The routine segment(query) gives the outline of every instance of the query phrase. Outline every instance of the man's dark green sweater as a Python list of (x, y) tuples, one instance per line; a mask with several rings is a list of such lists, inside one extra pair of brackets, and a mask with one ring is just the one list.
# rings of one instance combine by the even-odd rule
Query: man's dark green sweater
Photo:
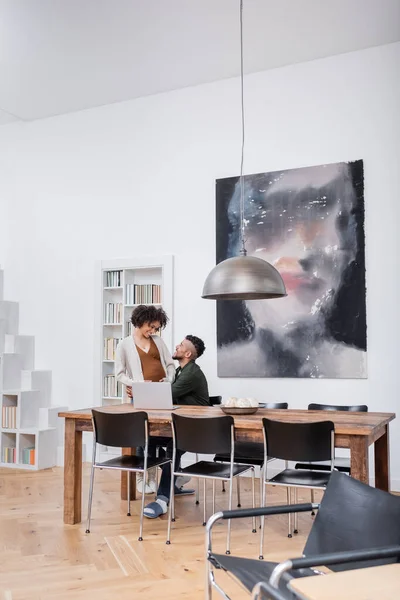
[(210, 405), (209, 398), (207, 381), (204, 374), (199, 366), (193, 361), (191, 361), (182, 368), (178, 367), (176, 371), (175, 379), (172, 385), (172, 389), (173, 403), (177, 405)]

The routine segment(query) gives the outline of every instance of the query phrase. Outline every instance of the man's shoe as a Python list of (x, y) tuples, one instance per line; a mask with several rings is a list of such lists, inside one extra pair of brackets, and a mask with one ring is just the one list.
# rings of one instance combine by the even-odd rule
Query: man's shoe
[(148, 504), (144, 509), (143, 513), (145, 517), (149, 518), (154, 519), (158, 517), (167, 512), (168, 502), (168, 498), (161, 495), (155, 501)]
[[(146, 483), (145, 488), (145, 492), (144, 490), (145, 495), (153, 494), (156, 492), (155, 488), (151, 487), (150, 485)], [(143, 492), (143, 478), (141, 481), (137, 481), (137, 486), (136, 484), (137, 490), (141, 495)]]

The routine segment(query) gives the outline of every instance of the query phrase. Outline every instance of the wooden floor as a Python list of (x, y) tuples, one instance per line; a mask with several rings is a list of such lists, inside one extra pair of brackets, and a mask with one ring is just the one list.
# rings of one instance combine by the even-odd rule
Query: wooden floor
[[(56, 468), (39, 472), (25, 472), (0, 468), (0, 600), (81, 600), (91, 598), (98, 600), (132, 600), (137, 597), (170, 600), (177, 598), (197, 600), (204, 598), (204, 549), (205, 531), (202, 525), (202, 506), (195, 506), (194, 497), (179, 498), (176, 503), (177, 520), (174, 526), (171, 546), (165, 546), (166, 517), (154, 520), (145, 519), (144, 542), (138, 542), (138, 525), (139, 501), (132, 502), (132, 517), (126, 517), (126, 504), (119, 499), (119, 477), (117, 473), (98, 472), (96, 476), (91, 533), (85, 535), (85, 523), (72, 526), (62, 524), (63, 469)], [(269, 519), (266, 527), (265, 557), (278, 560), (300, 555), (313, 519), (308, 513), (299, 517), (300, 534), (292, 539), (287, 538), (287, 517), (277, 516)], [(250, 520), (232, 522), (232, 553), (251, 558), (258, 558), (259, 534), (252, 534)], [(222, 573), (219, 580), (235, 600), (249, 597), (235, 583)], [(214, 546), (217, 551), (224, 551), (226, 524), (215, 526), (216, 532)], [(270, 504), (285, 503), (285, 491), (269, 487)], [(242, 479), (242, 506), (250, 506), (250, 479)], [(228, 495), (218, 491), (216, 509), (227, 508)], [(85, 467), (83, 495), (85, 517), (89, 471)], [(308, 493), (299, 496), (299, 501), (309, 501)]]

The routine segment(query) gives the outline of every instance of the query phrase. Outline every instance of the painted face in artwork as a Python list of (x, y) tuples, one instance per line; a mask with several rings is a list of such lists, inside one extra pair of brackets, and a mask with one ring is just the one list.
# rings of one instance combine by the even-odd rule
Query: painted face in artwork
[[(306, 168), (256, 176), (245, 182), (245, 237), (248, 254), (264, 259), (276, 267), (283, 277), (288, 294), (287, 298), (265, 301), (250, 301), (246, 303), (256, 326), (268, 328), (283, 333), (298, 322), (313, 318), (332, 302), (342, 279), (344, 269), (354, 257), (355, 235), (351, 214), (353, 187), (346, 171), (347, 165), (341, 163), (315, 168)], [(228, 210), (233, 232), (239, 213), (239, 186), (237, 184)]]

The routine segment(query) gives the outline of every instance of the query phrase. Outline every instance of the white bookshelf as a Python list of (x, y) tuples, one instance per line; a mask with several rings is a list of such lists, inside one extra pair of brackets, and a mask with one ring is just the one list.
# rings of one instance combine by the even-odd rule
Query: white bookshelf
[(43, 469), (55, 466), (57, 461), (57, 448), (62, 442), (62, 420), (57, 418), (58, 412), (66, 407), (51, 407), (51, 371), (35, 371), (35, 341), (33, 336), (26, 336), (18, 334), (19, 324), (19, 308), (18, 303), (3, 300), (3, 273), (0, 269), (0, 467), (33, 470)]
[[(146, 256), (127, 259), (101, 261), (98, 271), (99, 275), (101, 305), (99, 323), (99, 344), (100, 350), (98, 359), (99, 367), (96, 371), (95, 398), (94, 405), (109, 405), (118, 404), (126, 400), (121, 385), (116, 391), (115, 366), (115, 352), (118, 340), (122, 339), (130, 334), (130, 318), (135, 307), (141, 304), (150, 304), (163, 307), (170, 320), (166, 328), (161, 335), (168, 347), (172, 350), (173, 338), (172, 332), (173, 302), (173, 256)], [(106, 381), (111, 383), (106, 386)], [(118, 391), (118, 395), (112, 392)]]

